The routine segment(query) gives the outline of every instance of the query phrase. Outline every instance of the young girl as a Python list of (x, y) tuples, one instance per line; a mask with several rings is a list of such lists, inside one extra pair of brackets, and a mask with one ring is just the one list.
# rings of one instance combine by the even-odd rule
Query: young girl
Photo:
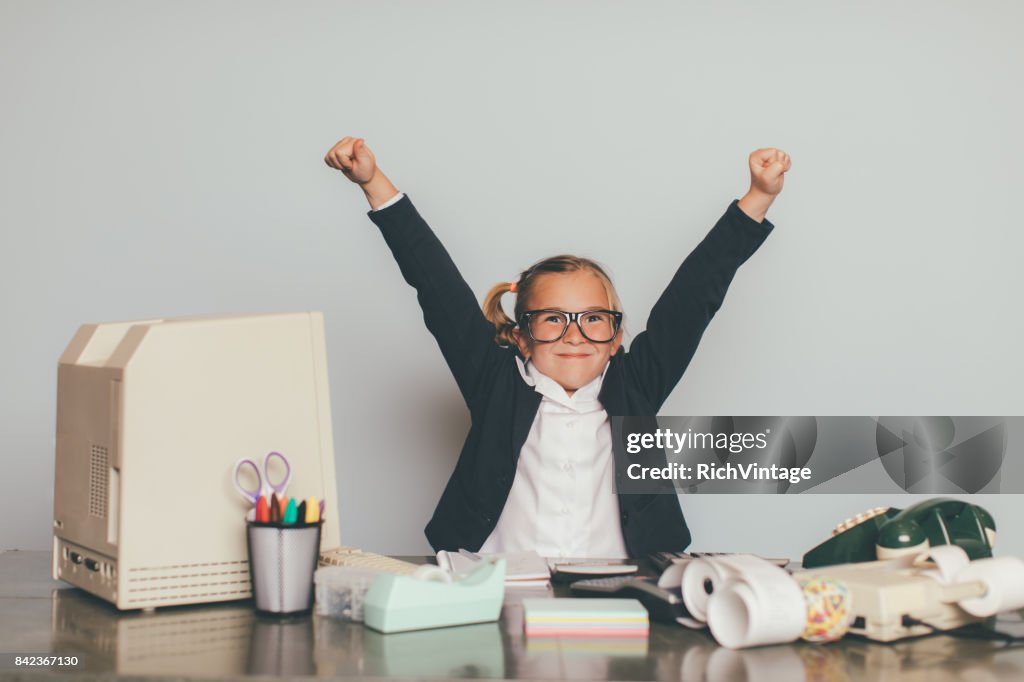
[[(635, 337), (628, 352), (622, 350), (622, 309), (610, 279), (597, 263), (570, 255), (541, 260), (514, 279), (491, 288), (482, 309), (445, 249), (410, 201), (383, 174), (363, 139), (345, 137), (329, 150), (324, 161), (361, 187), (372, 209), (368, 215), (380, 229), (406, 281), (416, 289), (427, 327), (436, 339), (470, 411), (472, 424), (461, 454), (425, 533), (434, 549), (498, 552), (533, 550), (548, 557), (639, 557), (658, 551), (682, 551), (691, 543), (676, 494), (616, 494), (614, 463), (622, 440), (613, 438), (609, 415), (655, 415), (683, 374), (708, 323), (719, 308), (733, 275), (774, 228), (764, 215), (780, 191), (791, 164), (788, 154), (776, 149), (759, 149), (749, 156), (751, 188), (743, 198), (733, 202), (705, 238), (684, 261), (651, 312), (646, 330)], [(515, 294), (514, 319), (508, 318), (501, 307), (502, 295)]]

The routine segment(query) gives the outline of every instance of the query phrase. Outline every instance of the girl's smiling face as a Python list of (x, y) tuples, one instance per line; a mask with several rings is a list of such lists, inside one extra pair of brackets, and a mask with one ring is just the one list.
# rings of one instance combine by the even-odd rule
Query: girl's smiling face
[[(583, 336), (577, 324), (572, 322), (559, 341), (544, 343), (532, 341), (528, 333), (517, 328), (512, 333), (523, 356), (531, 361), (538, 370), (558, 383), (570, 395), (602, 374), (608, 361), (621, 347), (622, 333), (621, 327), (610, 342), (600, 343), (591, 342)], [(606, 309), (611, 307), (607, 292), (599, 277), (587, 270), (563, 273), (546, 273), (537, 277), (531, 288), (527, 310), (554, 309), (570, 312)]]

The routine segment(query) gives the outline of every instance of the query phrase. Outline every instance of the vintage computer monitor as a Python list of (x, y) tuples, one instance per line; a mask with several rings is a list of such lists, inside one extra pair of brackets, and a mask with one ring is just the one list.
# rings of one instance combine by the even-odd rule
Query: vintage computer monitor
[(53, 575), (126, 609), (234, 600), (251, 597), (244, 517), (249, 506), (233, 485), (233, 466), (242, 456), (261, 462), (268, 451), (283, 452), (291, 461), (292, 477), (287, 495), (305, 498), (313, 496), (326, 501), (321, 550), (339, 546), (339, 526), (323, 316), (315, 311), (294, 313), (197, 317), (83, 325), (59, 360), (55, 481)]

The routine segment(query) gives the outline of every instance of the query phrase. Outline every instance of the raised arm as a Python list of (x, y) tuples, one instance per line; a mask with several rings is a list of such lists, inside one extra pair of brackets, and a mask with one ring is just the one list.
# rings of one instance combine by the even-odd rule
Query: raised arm
[(325, 156), (325, 162), (361, 187), (372, 209), (368, 215), (380, 229), (406, 281), (416, 289), (427, 328), (435, 338), (465, 400), (472, 410), (482, 375), (501, 359), (501, 353), (494, 341), (495, 328), (485, 317), (472, 291), (459, 272), (447, 251), (407, 197), (391, 202), (400, 193), (376, 165), (375, 157), (362, 139), (347, 137), (337, 143)]
[(645, 331), (637, 335), (623, 359), (628, 377), (643, 393), (655, 409), (659, 408), (679, 381), (693, 356), (705, 330), (722, 303), (728, 288), (737, 270), (758, 248), (774, 227), (764, 216), (783, 186), (784, 174), (791, 166), (790, 157), (779, 149), (757, 149), (749, 158), (751, 181), (750, 189), (744, 197), (732, 203), (703, 240), (686, 258), (651, 311)]

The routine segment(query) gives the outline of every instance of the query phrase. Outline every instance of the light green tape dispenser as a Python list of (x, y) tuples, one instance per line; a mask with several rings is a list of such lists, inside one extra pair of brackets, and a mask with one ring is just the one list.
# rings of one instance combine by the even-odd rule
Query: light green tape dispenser
[(377, 577), (365, 595), (363, 605), (364, 625), (384, 633), (388, 633), (494, 621), (498, 619), (503, 601), (506, 563), (503, 558), (492, 563), (485, 562), (461, 580), (453, 582), (445, 571), (435, 566), (422, 566), (418, 577), (383, 574)]

